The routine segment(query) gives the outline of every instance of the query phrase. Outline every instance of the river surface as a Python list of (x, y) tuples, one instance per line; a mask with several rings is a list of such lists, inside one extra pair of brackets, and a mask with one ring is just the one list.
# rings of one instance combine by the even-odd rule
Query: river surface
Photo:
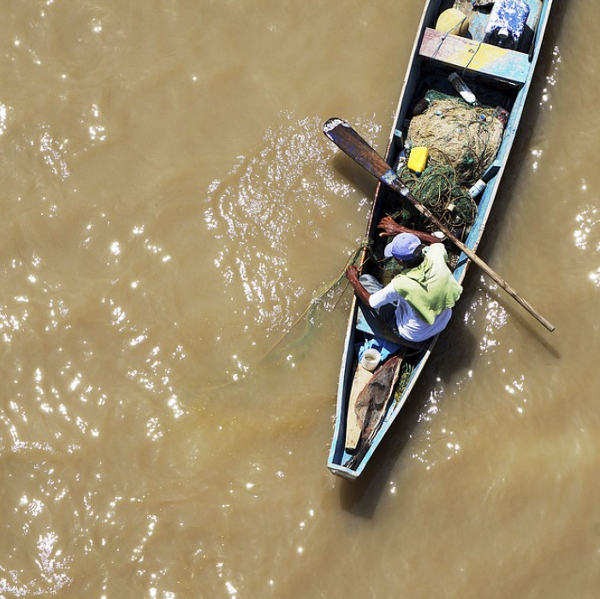
[(0, 200), (3, 218), (0, 223), (0, 598), (41, 597), (104, 599), (406, 598), (411, 599), (590, 599), (600, 597), (600, 369), (597, 364), (600, 338), (600, 129), (596, 104), (600, 95), (597, 37), (600, 4), (583, 0), (557, 0), (517, 143), (479, 254), (557, 327), (551, 335), (473, 267), (452, 322), (403, 413), (360, 481), (353, 483), (333, 477), (326, 468), (350, 292), (320, 308), (307, 335), (299, 335), (310, 299), (337, 277), (362, 238), (375, 182), (340, 155), (321, 133), (322, 122), (333, 115), (347, 119), (383, 153), (423, 1), (119, 0), (6, 0), (0, 12)]

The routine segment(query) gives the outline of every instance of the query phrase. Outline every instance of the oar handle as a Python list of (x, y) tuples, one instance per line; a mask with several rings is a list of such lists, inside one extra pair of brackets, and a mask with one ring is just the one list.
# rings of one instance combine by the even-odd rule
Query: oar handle
[(413, 196), (408, 187), (403, 184), (396, 173), (372, 147), (343, 119), (334, 118), (327, 120), (323, 127), (325, 135), (366, 170), (407, 199), (419, 212), (433, 223), (473, 262), (478, 266), (549, 331), (554, 331), (555, 327), (536, 310), (502, 278), (461, 241), (422, 204)]

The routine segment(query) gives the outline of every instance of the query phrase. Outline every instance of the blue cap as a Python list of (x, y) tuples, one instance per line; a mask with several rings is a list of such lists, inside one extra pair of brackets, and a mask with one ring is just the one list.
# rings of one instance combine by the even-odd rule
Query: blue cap
[(409, 233), (400, 233), (394, 237), (392, 241), (385, 247), (384, 254), (387, 258), (393, 257), (403, 261), (411, 261), (415, 256), (415, 252), (422, 244), (420, 240), (416, 235)]

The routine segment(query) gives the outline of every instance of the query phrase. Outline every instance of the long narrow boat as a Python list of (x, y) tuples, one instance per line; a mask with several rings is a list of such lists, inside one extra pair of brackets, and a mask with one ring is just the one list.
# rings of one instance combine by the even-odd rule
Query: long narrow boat
[[(420, 185), (429, 177), (427, 169), (414, 179), (415, 164), (407, 171), (412, 152), (422, 152), (415, 147), (436, 145), (435, 137), (426, 144), (418, 144), (415, 122), (427, 114), (435, 134), (435, 117), (439, 118), (439, 129), (448, 128), (451, 118), (446, 105), (436, 101), (451, 100), (464, 110), (471, 109), (471, 116), (498, 129), (497, 119), (501, 125), (501, 131), (490, 151), (482, 152), (471, 172), (459, 181), (471, 201), (473, 218), (466, 224), (451, 213), (460, 202), (451, 202), (444, 207), (446, 221), (473, 254), (478, 247), (494, 202), (519, 125), (539, 55), (553, 0), (428, 0), (422, 15), (384, 159), (386, 164), (397, 173), (406, 172)], [(359, 477), (404, 405), (425, 367), (437, 341), (437, 335), (420, 347), (407, 349), (395, 344), (374, 325), (367, 309), (354, 299), (350, 313), (339, 380), (335, 427), (327, 466), (333, 474), (352, 479)], [(381, 266), (384, 241), (377, 233), (378, 222), (386, 215), (399, 216), (410, 212), (408, 202), (380, 181), (377, 187), (367, 226), (367, 237), (373, 245), (361, 257), (363, 273), (375, 274), (380, 280), (386, 275)], [(373, 385), (374, 375), (364, 367), (367, 349), (377, 349), (383, 360), (380, 372), (387, 363), (391, 373), (383, 373), (381, 384)], [(466, 255), (447, 244), (454, 277), (462, 283), (470, 261)], [(376, 404), (375, 417), (367, 432), (364, 420), (357, 423), (357, 395), (359, 404), (368, 401)], [(340, 123), (332, 118), (325, 126), (325, 132), (335, 141), (331, 131)], [(467, 136), (469, 125), (456, 121), (455, 128)], [(361, 390), (370, 386), (371, 392), (367, 400)], [(391, 367), (390, 360), (399, 354), (401, 358)], [(385, 396), (377, 397), (377, 389), (384, 389)], [(421, 220), (421, 226), (411, 228), (428, 228)]]

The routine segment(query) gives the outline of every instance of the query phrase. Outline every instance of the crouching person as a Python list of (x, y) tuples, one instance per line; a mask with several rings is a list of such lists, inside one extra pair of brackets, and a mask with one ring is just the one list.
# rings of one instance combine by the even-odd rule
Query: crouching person
[(372, 275), (359, 275), (356, 266), (347, 267), (346, 276), (361, 301), (375, 310), (394, 334), (398, 335), (400, 344), (404, 340), (410, 345), (423, 342), (442, 331), (447, 325), (451, 316), (453, 307), (462, 293), (462, 287), (454, 278), (447, 264), (447, 253), (444, 246), (436, 236), (412, 230), (397, 224), (391, 217), (385, 217), (379, 224), (383, 236), (394, 236), (384, 251), (385, 257), (397, 259), (402, 271), (385, 287)]

